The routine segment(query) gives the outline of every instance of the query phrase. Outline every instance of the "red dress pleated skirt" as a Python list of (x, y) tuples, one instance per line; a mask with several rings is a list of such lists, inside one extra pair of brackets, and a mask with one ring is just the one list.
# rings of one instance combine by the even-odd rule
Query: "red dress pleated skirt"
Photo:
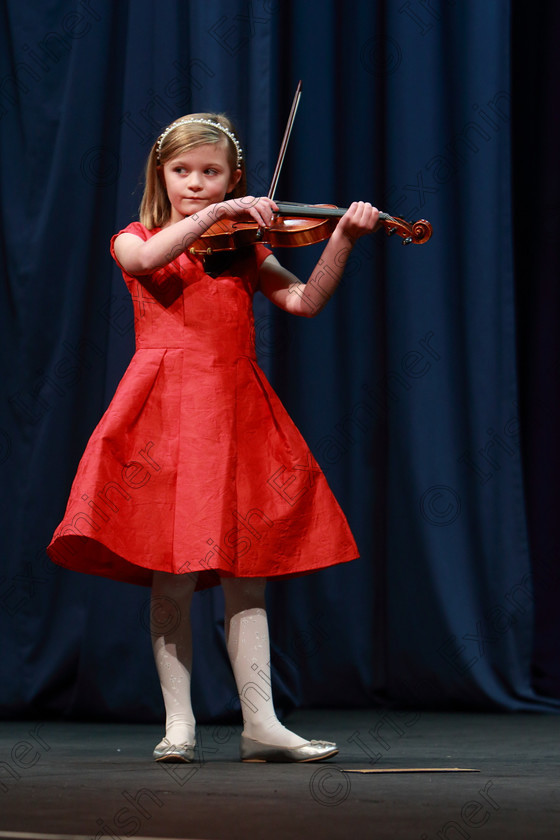
[[(149, 586), (154, 569), (179, 574), (198, 572), (198, 589), (217, 584), (221, 576), (250, 577), (289, 577), (354, 559), (359, 553), (345, 518), (313, 456), (256, 362), (252, 299), (258, 284), (258, 268), (270, 252), (262, 246), (243, 250), (221, 274), (210, 276), (199, 259), (183, 254), (170, 265), (149, 276), (134, 277), (122, 271), (134, 304), (137, 349), (108, 409), (94, 431), (78, 467), (65, 514), (47, 550), (51, 560), (69, 569)], [(135, 222), (124, 230), (145, 239), (156, 233)]]

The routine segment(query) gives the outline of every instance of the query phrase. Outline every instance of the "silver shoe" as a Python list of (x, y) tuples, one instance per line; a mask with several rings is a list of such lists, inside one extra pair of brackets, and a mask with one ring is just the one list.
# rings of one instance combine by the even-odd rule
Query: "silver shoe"
[(249, 738), (242, 734), (240, 748), (241, 760), (245, 762), (269, 762), (282, 763), (295, 762), (299, 763), (317, 761), (332, 757), (338, 753), (338, 749), (335, 743), (321, 740), (312, 740), (298, 747), (291, 748), (266, 744)]
[(153, 757), (156, 761), (181, 763), (189, 763), (194, 761), (195, 755), (195, 744), (186, 744), (177, 745), (171, 744), (167, 738), (164, 738), (155, 748), (153, 752)]

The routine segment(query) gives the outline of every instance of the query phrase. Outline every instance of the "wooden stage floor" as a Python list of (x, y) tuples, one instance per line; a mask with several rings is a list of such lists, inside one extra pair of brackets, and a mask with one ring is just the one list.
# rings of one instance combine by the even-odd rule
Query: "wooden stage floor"
[[(415, 712), (372, 710), (346, 711), (299, 711), (284, 722), (305, 737), (337, 740), (341, 753), (327, 762), (296, 765), (241, 763), (238, 758), (239, 727), (200, 726), (197, 762), (191, 765), (162, 765), (151, 761), (151, 750), (162, 734), (160, 726), (38, 721), (0, 722), (0, 838), (28, 840), (80, 837), (95, 840), (135, 837), (228, 840), (259, 840), (263, 838), (371, 838), (375, 840), (552, 840), (560, 839), (560, 716)], [(387, 771), (359, 773), (355, 770)]]

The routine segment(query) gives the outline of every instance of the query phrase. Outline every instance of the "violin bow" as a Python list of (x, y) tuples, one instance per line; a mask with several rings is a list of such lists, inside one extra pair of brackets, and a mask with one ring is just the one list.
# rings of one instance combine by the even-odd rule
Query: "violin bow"
[(287, 148), (301, 96), (302, 84), (301, 79), (297, 86), (295, 94), (286, 126), (278, 158), (267, 197), (273, 200)]

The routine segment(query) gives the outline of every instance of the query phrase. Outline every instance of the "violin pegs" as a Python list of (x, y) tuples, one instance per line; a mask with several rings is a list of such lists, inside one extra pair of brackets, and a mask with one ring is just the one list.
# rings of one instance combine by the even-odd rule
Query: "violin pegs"
[(403, 239), (403, 245), (408, 245), (412, 243), (413, 242), (413, 238), (410, 236)]
[(390, 228), (387, 232), (387, 235), (390, 236), (394, 235), (397, 231), (397, 227), (392, 227), (394, 228)]

